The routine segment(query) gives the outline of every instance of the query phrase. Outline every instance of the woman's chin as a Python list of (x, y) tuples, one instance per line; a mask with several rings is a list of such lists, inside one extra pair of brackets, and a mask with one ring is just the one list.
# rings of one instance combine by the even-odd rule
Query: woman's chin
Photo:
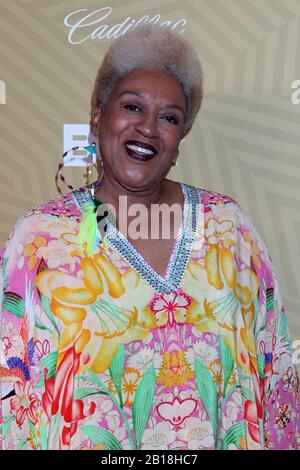
[(122, 171), (118, 171), (119, 176), (119, 180), (123, 182), (125, 186), (136, 187), (141, 187), (146, 186), (148, 181), (150, 185), (153, 180), (153, 168), (151, 172), (150, 169), (145, 167), (146, 166), (131, 164), (127, 164), (123, 166)]
[(151, 187), (155, 181), (153, 181), (153, 172), (149, 174), (148, 172), (136, 172), (129, 171), (124, 173), (120, 174), (119, 182), (123, 187), (132, 192), (137, 192), (140, 188), (140, 190)]

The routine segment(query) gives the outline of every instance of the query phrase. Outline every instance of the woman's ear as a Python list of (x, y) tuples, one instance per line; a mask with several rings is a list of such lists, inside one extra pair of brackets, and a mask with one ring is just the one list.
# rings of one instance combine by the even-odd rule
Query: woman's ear
[(91, 119), (90, 122), (90, 129), (93, 135), (96, 136), (99, 134), (100, 121), (101, 117), (101, 109), (99, 104), (97, 107), (95, 107), (92, 113)]

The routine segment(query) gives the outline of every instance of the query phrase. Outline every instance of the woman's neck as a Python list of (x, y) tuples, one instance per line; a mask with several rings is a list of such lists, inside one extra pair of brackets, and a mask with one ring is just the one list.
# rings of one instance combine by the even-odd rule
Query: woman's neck
[(131, 190), (124, 187), (116, 181), (109, 181), (104, 175), (100, 188), (95, 193), (94, 197), (103, 203), (112, 204), (117, 210), (121, 201), (120, 197), (122, 196), (126, 198), (126, 202), (128, 207), (134, 204), (141, 204), (149, 209), (153, 204), (172, 203), (172, 188), (175, 183), (170, 180), (166, 179), (161, 180), (159, 183), (152, 187), (140, 190)]

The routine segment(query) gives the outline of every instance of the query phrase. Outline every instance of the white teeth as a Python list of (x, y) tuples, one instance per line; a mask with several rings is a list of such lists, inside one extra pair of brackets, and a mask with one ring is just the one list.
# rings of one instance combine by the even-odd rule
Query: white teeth
[(154, 152), (148, 149), (147, 149), (133, 145), (130, 145), (126, 144), (126, 147), (139, 153), (145, 154), (154, 155)]

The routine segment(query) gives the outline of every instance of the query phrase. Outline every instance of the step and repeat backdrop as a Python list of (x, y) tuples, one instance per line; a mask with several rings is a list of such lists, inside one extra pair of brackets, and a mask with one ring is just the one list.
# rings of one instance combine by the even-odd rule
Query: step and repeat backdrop
[[(203, 65), (205, 77), (205, 94), (202, 108), (192, 130), (180, 147), (179, 165), (170, 172), (169, 178), (230, 195), (237, 200), (252, 220), (265, 242), (277, 270), (290, 327), (295, 346), (300, 347), (300, 45), (300, 0), (105, 0), (0, 0), (0, 244), (4, 243), (13, 225), (24, 212), (42, 202), (58, 196), (55, 180), (56, 168), (63, 151), (77, 144), (82, 145), (87, 142), (90, 98), (96, 72), (107, 49), (114, 39), (139, 22), (163, 23), (187, 37), (195, 46)], [(65, 169), (65, 176), (73, 186), (83, 185), (86, 177), (86, 167), (75, 166)]]

